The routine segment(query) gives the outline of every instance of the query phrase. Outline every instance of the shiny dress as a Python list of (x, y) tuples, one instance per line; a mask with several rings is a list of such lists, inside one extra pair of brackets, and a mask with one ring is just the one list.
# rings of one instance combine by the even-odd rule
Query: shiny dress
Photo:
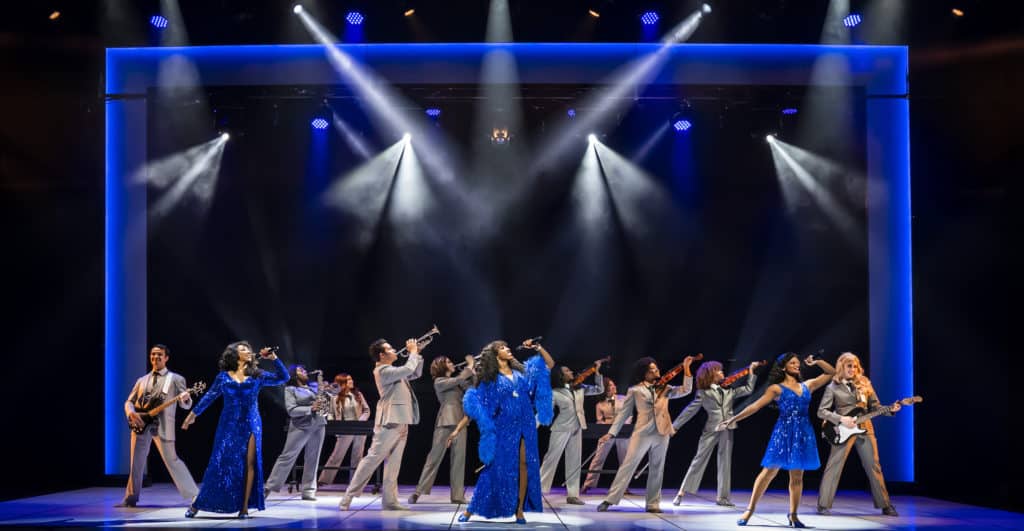
[(202, 481), (199, 493), (193, 505), (197, 510), (224, 513), (239, 512), (242, 508), (245, 484), (246, 456), (250, 436), (254, 437), (255, 449), (255, 473), (248, 501), (248, 508), (264, 510), (262, 462), (261, 448), (262, 424), (258, 408), (258, 398), (261, 387), (282, 385), (290, 378), (287, 369), (280, 359), (275, 359), (271, 370), (237, 383), (224, 371), (220, 372), (208, 391), (193, 409), (194, 415), (199, 416), (219, 397), (223, 396), (223, 408), (219, 419), (210, 460)]
[(798, 395), (787, 387), (780, 385), (782, 391), (777, 401), (779, 408), (779, 417), (776, 423), (761, 465), (767, 468), (779, 468), (787, 470), (813, 470), (820, 467), (816, 438), (808, 416), (808, 409), (812, 394), (805, 384), (800, 383), (802, 393)]
[(519, 479), (519, 457), (520, 439), (525, 443), (527, 478), (527, 490), (524, 502), (524, 512), (542, 512), (542, 501), (540, 485), (540, 460), (537, 439), (537, 422), (546, 425), (551, 424), (553, 412), (549, 370), (541, 356), (533, 356), (524, 363), (525, 372), (514, 371), (512, 379), (500, 374), (493, 382), (481, 382), (478, 386), (467, 391), (463, 399), (464, 412), (477, 423), (481, 433), (478, 449), (479, 457), (485, 465), (475, 486), (472, 499), (467, 511), (488, 518), (513, 516), (518, 505)]

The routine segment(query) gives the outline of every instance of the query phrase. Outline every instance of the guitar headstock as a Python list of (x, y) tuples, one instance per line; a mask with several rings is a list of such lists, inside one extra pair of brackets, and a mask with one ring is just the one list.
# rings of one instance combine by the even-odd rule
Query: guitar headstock
[(202, 381), (198, 381), (193, 386), (188, 389), (188, 393), (192, 395), (197, 396), (203, 393), (207, 389), (207, 384)]

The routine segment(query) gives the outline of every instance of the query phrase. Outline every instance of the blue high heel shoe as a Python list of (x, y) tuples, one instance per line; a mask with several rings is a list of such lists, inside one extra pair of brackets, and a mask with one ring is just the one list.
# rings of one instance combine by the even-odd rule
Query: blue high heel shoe
[(194, 518), (197, 513), (199, 511), (192, 506), (190, 506), (187, 510), (186, 508), (185, 517), (188, 518)]
[(526, 523), (526, 519), (524, 518), (516, 518), (515, 523), (519, 525), (525, 525)]
[(748, 514), (747, 518), (741, 518), (737, 520), (737, 526), (746, 526), (749, 520), (752, 517), (753, 511), (749, 508), (745, 510), (744, 514)]
[(457, 517), (458, 522), (466, 522), (470, 520), (471, 514), (468, 514), (464, 512)]
[(789, 523), (789, 527), (800, 528), (806, 528), (807, 526), (798, 519), (796, 513), (788, 513), (787, 516)]

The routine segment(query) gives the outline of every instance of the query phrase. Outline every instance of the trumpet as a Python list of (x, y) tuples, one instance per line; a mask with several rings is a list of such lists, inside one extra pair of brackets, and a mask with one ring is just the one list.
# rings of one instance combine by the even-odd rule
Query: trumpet
[[(431, 330), (417, 339), (416, 343), (419, 348), (422, 349), (431, 343), (436, 335), (441, 334), (436, 324), (434, 324)], [(396, 353), (398, 357), (407, 357), (409, 354), (404, 346), (403, 348)]]
[[(467, 361), (463, 361), (461, 362), (454, 365), (454, 366), (456, 370), (460, 370), (463, 367), (467, 365)], [(475, 362), (479, 362), (483, 354), (479, 354), (473, 357), (474, 361)]]

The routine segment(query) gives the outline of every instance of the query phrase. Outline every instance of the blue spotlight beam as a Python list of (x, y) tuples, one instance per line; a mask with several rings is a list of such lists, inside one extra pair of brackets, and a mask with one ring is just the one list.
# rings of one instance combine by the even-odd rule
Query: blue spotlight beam
[[(911, 389), (913, 361), (909, 203), (909, 155), (907, 85), (908, 48), (895, 46), (754, 45), (689, 44), (672, 46), (664, 65), (649, 82), (653, 84), (809, 85), (815, 62), (827, 56), (841, 56), (850, 69), (848, 83), (866, 88), (869, 180), (875, 192), (868, 195), (871, 360), (872, 378), (880, 394), (887, 399), (899, 398)], [(320, 45), (265, 45), (251, 46), (132, 48), (107, 49), (106, 57), (107, 135), (106, 196), (105, 421), (105, 471), (109, 474), (128, 473), (127, 435), (121, 405), (132, 383), (130, 376), (144, 369), (146, 315), (145, 288), (146, 231), (130, 238), (131, 221), (145, 216), (145, 195), (129, 185), (130, 172), (145, 163), (145, 96), (149, 88), (161, 86), (158, 74), (160, 62), (180, 54), (195, 66), (201, 85), (257, 86), (334, 84), (342, 81)], [(363, 62), (389, 83), (426, 84), (478, 83), (484, 56), (497, 49), (505, 50), (514, 57), (521, 83), (599, 84), (622, 66), (661, 49), (661, 43), (416, 43), (412, 44), (337, 45), (353, 60)], [(880, 450), (890, 480), (913, 481), (913, 412), (900, 412), (879, 435)]]

